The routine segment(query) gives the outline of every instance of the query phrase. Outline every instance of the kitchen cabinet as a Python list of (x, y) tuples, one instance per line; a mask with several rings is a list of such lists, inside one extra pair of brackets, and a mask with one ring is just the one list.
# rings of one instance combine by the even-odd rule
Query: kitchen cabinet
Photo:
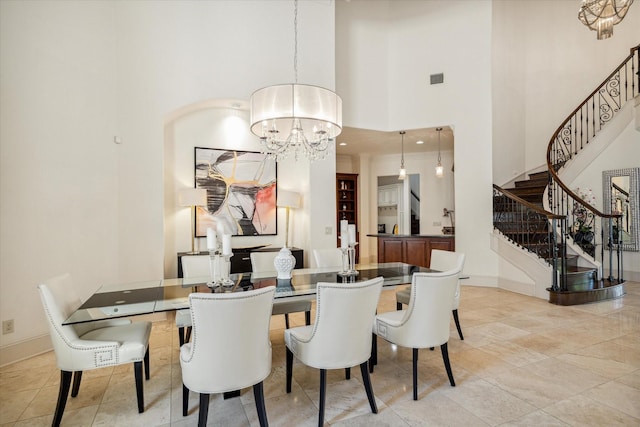
[(400, 185), (387, 185), (378, 187), (378, 207), (394, 206), (398, 205), (399, 199), (399, 191)]
[(369, 236), (378, 238), (378, 263), (391, 262), (402, 262), (414, 265), (426, 267), (430, 267), (430, 260), (431, 250), (435, 249), (451, 251), (455, 251), (455, 236), (451, 235), (397, 235), (378, 234)]

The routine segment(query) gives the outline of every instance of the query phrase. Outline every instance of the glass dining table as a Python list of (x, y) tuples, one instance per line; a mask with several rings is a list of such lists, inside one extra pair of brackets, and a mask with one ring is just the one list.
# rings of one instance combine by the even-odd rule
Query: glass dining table
[(293, 270), (291, 279), (276, 279), (275, 272), (266, 274), (240, 273), (230, 275), (232, 286), (212, 286), (207, 284), (209, 277), (163, 279), (120, 284), (103, 285), (62, 323), (65, 325), (75, 324), (107, 319), (172, 311), (189, 308), (188, 295), (194, 292), (239, 292), (271, 286), (276, 286), (275, 298), (315, 299), (317, 283), (325, 282), (350, 284), (382, 276), (384, 280), (383, 287), (392, 287), (411, 283), (413, 272), (431, 272), (428, 268), (395, 262), (365, 265), (357, 267), (358, 275), (345, 277), (341, 276), (336, 268), (310, 268)]

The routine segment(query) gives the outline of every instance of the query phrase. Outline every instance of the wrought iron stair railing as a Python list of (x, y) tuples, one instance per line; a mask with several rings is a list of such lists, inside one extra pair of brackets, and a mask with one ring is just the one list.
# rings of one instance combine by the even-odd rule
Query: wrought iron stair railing
[(557, 291), (565, 287), (567, 271), (566, 240), (566, 217), (549, 212), (527, 201), (496, 185), (493, 185), (493, 221), (494, 227), (513, 243), (545, 260), (552, 268), (552, 289)]
[(614, 238), (614, 228), (620, 226), (621, 214), (609, 213), (610, 208), (606, 206), (603, 212), (593, 206), (594, 201), (588, 192), (571, 190), (561, 179), (558, 172), (575, 156), (590, 143), (593, 139), (624, 105), (640, 94), (640, 45), (631, 48), (629, 55), (569, 116), (557, 129), (550, 140), (547, 151), (547, 167), (549, 171), (548, 202), (552, 213), (567, 217), (566, 233), (583, 252), (594, 260), (609, 268), (609, 280), (612, 284), (623, 282), (621, 247)]

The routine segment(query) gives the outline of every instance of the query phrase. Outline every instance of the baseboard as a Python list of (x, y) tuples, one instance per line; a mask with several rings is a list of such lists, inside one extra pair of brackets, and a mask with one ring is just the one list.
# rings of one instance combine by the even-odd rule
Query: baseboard
[(498, 287), (498, 282), (497, 277), (492, 276), (468, 275), (463, 275), (461, 278), (460, 285), (463, 286), (493, 287)]
[(526, 283), (503, 278), (500, 277), (498, 287), (505, 290), (529, 296), (537, 296), (535, 291), (536, 287), (534, 283)]
[(48, 334), (40, 336), (4, 346), (0, 348), (0, 367), (20, 361), (52, 350), (52, 343)]

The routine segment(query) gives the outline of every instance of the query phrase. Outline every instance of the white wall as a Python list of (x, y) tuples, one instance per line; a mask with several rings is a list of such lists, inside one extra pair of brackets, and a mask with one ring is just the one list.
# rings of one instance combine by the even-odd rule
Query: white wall
[(121, 147), (113, 143), (113, 137), (120, 133), (117, 125), (118, 81), (116, 57), (117, 37), (113, 29), (115, 13), (114, 4), (109, 2), (4, 2), (0, 3), (0, 202), (0, 318), (15, 320), (15, 333), (0, 336), (0, 346), (46, 334), (44, 315), (35, 284), (55, 275), (70, 271), (81, 286), (79, 292), (86, 297), (102, 283), (117, 281), (119, 258), (119, 175)]
[[(16, 333), (1, 336), (0, 348), (47, 334), (35, 284), (57, 273), (71, 271), (86, 296), (102, 283), (164, 277), (165, 231), (171, 229), (174, 218), (164, 218), (166, 207), (174, 202), (163, 189), (165, 128), (181, 108), (209, 99), (247, 99), (259, 87), (293, 81), (293, 6), (291, 2), (179, 2), (157, 1), (133, 2), (3, 2), (1, 6), (1, 130), (2, 270), (0, 274), (1, 318), (15, 318)], [(334, 25), (334, 2), (326, 0), (299, 3), (298, 64), (300, 82), (335, 88)], [(313, 199), (324, 198), (334, 190), (313, 187), (334, 182), (335, 162), (332, 158), (323, 165), (289, 167), (280, 176), (307, 192), (303, 197), (305, 209), (324, 203), (323, 210), (299, 216), (308, 223), (334, 223), (333, 206)], [(318, 237), (317, 230), (293, 239), (296, 246)], [(184, 240), (184, 217), (178, 216), (175, 234)], [(184, 251), (184, 241), (169, 242)], [(116, 134), (123, 140), (120, 146), (111, 141)], [(335, 235), (319, 239), (335, 240)], [(192, 153), (191, 145), (183, 149)]]
[(550, 138), (559, 126), (623, 60), (629, 54), (629, 50), (640, 42), (640, 8), (633, 4), (624, 20), (614, 27), (614, 35), (609, 39), (597, 41), (595, 32), (589, 30), (577, 18), (577, 6), (575, 2), (526, 0), (520, 3), (527, 13), (527, 19), (522, 21), (522, 26), (515, 31), (525, 32), (524, 58), (525, 70), (526, 170), (532, 169), (546, 162), (546, 151)]
[[(596, 198), (596, 207), (603, 211), (603, 183), (602, 172), (609, 170), (640, 167), (640, 132), (635, 129), (636, 123), (632, 120), (624, 129), (617, 139), (582, 172), (569, 184), (569, 188), (591, 188)], [(640, 281), (640, 252), (623, 251), (625, 278), (628, 280)]]
[[(455, 136), (455, 172), (456, 248), (468, 255), (464, 271), (477, 277), (480, 284), (484, 277), (497, 275), (497, 257), (487, 249), (492, 228), (492, 154), (491, 71), (491, 1), (449, 1), (443, 2), (381, 1), (376, 2), (337, 2), (337, 61), (339, 65), (337, 87), (343, 97), (345, 125), (361, 128), (390, 130), (445, 126), (452, 126)], [(429, 74), (444, 72), (444, 84), (430, 86)], [(370, 195), (371, 205), (362, 199), (363, 206), (375, 206), (375, 199)], [(368, 225), (374, 228), (376, 223), (372, 221)]]

